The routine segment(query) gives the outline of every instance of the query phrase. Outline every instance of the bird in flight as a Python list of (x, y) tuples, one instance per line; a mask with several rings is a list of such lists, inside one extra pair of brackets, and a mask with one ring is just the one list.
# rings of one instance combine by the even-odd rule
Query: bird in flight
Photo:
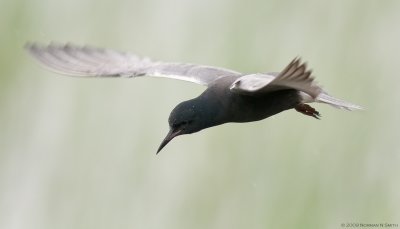
[(295, 58), (280, 72), (245, 74), (224, 68), (184, 63), (171, 63), (154, 61), (129, 53), (87, 46), (79, 46), (71, 44), (56, 44), (42, 45), (34, 43), (30, 43), (25, 46), (27, 51), (44, 66), (53, 71), (66, 75), (86, 77), (125, 77), (130, 78), (151, 76), (183, 80), (203, 85), (208, 88), (196, 98), (182, 102), (173, 109), (169, 117), (169, 132), (158, 148), (157, 154), (174, 138), (181, 135), (194, 133), (207, 128), (231, 122), (241, 123), (261, 120), (286, 110), (293, 109), (305, 115), (319, 119), (321, 114), (307, 103), (317, 102), (328, 104), (336, 108), (348, 110), (355, 110), (362, 109), (360, 106), (338, 99), (330, 95), (317, 84), (306, 65), (299, 58)]

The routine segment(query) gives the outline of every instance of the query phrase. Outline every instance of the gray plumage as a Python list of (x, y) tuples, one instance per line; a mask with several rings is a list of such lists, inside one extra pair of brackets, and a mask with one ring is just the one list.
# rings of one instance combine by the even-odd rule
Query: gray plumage
[(152, 61), (148, 58), (141, 58), (133, 54), (106, 49), (95, 48), (88, 46), (77, 46), (70, 44), (63, 45), (53, 44), (45, 46), (34, 44), (27, 44), (26, 48), (32, 56), (49, 69), (62, 74), (87, 77), (142, 77), (146, 76), (172, 78), (191, 82), (207, 86), (206, 90), (198, 97), (178, 104), (171, 113), (169, 119), (170, 131), (158, 149), (157, 153), (171, 140), (178, 135), (194, 133), (203, 129), (229, 122), (248, 122), (261, 120), (285, 110), (294, 108), (302, 113), (316, 118), (320, 118), (319, 112), (305, 103), (318, 102), (325, 103), (341, 109), (351, 110), (362, 109), (360, 106), (332, 97), (319, 86), (315, 82), (309, 69), (296, 57), (285, 69), (278, 73), (267, 73), (245, 74), (227, 69), (202, 65), (179, 63), (168, 63)]

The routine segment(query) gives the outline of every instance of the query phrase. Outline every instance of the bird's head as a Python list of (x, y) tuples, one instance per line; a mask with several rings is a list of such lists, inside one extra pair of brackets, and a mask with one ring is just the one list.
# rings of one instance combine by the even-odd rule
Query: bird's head
[(157, 151), (157, 154), (174, 138), (180, 135), (189, 134), (200, 131), (205, 128), (204, 122), (201, 118), (202, 110), (199, 103), (193, 100), (189, 100), (181, 103), (176, 106), (171, 113), (168, 120), (170, 129), (167, 135), (160, 145)]

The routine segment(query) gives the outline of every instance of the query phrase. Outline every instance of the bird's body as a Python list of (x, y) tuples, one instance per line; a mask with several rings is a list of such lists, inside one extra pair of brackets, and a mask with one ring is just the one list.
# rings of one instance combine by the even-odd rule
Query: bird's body
[(216, 81), (216, 83), (208, 88), (198, 97), (193, 100), (200, 100), (210, 101), (212, 102), (203, 103), (208, 105), (208, 110), (215, 110), (216, 123), (221, 124), (229, 122), (235, 122), (239, 123), (257, 121), (264, 119), (285, 110), (293, 108), (301, 102), (301, 99), (298, 91), (294, 89), (288, 89), (269, 92), (258, 96), (254, 96), (245, 94), (240, 94), (232, 92), (228, 87), (236, 80), (235, 77), (225, 77)]
[(191, 64), (153, 62), (146, 58), (141, 58), (132, 54), (119, 52), (112, 50), (70, 45), (54, 45), (42, 46), (28, 43), (27, 48), (32, 55), (48, 68), (64, 74), (79, 76), (96, 77), (135, 77), (150, 76), (172, 78), (197, 83), (207, 86), (206, 90), (196, 98), (178, 104), (171, 113), (169, 119), (170, 131), (158, 149), (157, 153), (173, 138), (180, 135), (194, 133), (207, 128), (230, 122), (249, 122), (261, 120), (286, 110), (295, 109), (299, 112), (319, 119), (320, 114), (306, 103), (319, 102), (328, 104), (337, 108), (350, 110), (361, 109), (361, 107), (333, 97), (319, 87), (314, 81), (310, 70), (307, 70), (306, 65), (298, 59), (293, 60), (285, 69), (278, 73), (267, 73), (245, 74), (226, 69), (214, 67)]
[[(201, 127), (199, 130), (231, 122), (242, 123), (262, 120), (285, 110), (294, 108), (301, 103), (301, 98), (298, 91), (293, 89), (280, 90), (271, 92), (258, 96), (253, 96), (244, 94), (240, 94), (232, 92), (229, 87), (238, 77), (226, 76), (219, 79), (212, 85), (211, 85), (201, 94), (196, 98), (183, 102), (177, 106), (178, 108), (183, 105), (184, 109), (178, 110), (174, 109), (171, 113), (171, 122), (175, 121), (172, 119), (180, 119), (181, 115), (187, 112), (197, 116), (196, 119)], [(205, 122), (201, 122), (201, 120), (205, 120)]]

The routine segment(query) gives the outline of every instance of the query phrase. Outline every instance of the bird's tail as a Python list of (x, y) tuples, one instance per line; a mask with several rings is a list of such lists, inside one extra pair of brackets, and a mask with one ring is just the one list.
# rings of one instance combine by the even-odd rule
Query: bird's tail
[(325, 103), (330, 105), (334, 107), (339, 109), (343, 109), (351, 111), (356, 110), (360, 110), (364, 109), (361, 106), (353, 104), (349, 102), (344, 101), (331, 96), (324, 92), (321, 92), (316, 99), (317, 102)]

